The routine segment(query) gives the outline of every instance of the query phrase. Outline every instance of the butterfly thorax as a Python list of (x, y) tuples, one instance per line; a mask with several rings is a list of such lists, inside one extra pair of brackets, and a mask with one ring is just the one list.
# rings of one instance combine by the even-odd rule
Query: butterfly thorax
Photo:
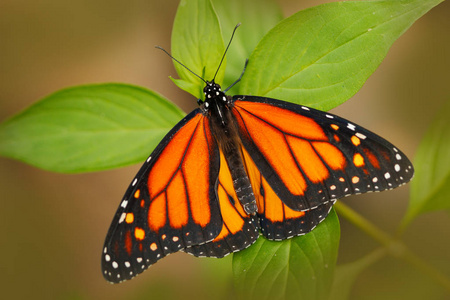
[(221, 89), (220, 85), (217, 84), (213, 81), (207, 82), (207, 84), (203, 90), (205, 97), (205, 102), (199, 102), (204, 113), (210, 116), (210, 118), (218, 119), (223, 127), (227, 126), (228, 122), (225, 117), (224, 113), (228, 108), (230, 104), (230, 100)]
[(231, 98), (226, 96), (220, 87), (221, 86), (213, 82), (208, 82), (204, 89), (205, 97), (205, 101), (200, 105), (203, 111), (209, 120), (212, 132), (224, 156), (229, 168), (238, 200), (242, 205), (247, 214), (255, 214), (257, 211), (256, 201), (251, 184), (244, 166), (242, 152), (243, 146), (239, 136), (236, 122), (231, 114), (233, 103)]

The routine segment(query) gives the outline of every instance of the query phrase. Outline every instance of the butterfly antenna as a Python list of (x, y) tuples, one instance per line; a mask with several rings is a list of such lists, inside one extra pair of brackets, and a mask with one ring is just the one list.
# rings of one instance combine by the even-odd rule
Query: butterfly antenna
[(204, 79), (191, 70), (186, 66), (178, 60), (176, 59), (169, 53), (163, 48), (159, 46), (155, 46), (155, 48), (159, 49), (166, 53), (171, 59), (178, 63), (182, 66), (187, 70), (197, 77), (201, 79), (203, 82), (208, 83)]
[(227, 46), (221, 60), (219, 65), (213, 78), (213, 83), (214, 81), (224, 59), (230, 45), (232, 41), (236, 30), (241, 24), (242, 23), (238, 23), (235, 27), (232, 33), (231, 37)]

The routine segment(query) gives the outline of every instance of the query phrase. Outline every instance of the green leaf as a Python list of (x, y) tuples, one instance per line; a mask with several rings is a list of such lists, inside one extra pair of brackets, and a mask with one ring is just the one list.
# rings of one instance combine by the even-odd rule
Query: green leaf
[[(276, 1), (272, 0), (230, 0), (226, 1), (220, 0), (212, 0), (213, 4), (219, 18), (222, 30), (223, 39), (227, 44), (230, 39), (232, 32), (237, 23), (242, 23), (237, 31), (229, 48), (227, 54), (227, 67), (223, 87), (225, 88), (232, 84), (240, 75), (243, 70), (245, 62), (250, 56), (255, 47), (265, 34), (283, 18), (281, 9)], [(234, 87), (228, 94), (235, 94)]]
[[(218, 19), (210, 0), (181, 0), (175, 17), (172, 35), (172, 55), (197, 75), (202, 77), (206, 80), (212, 80), (225, 50)], [(203, 98), (203, 81), (190, 72), (178, 63), (174, 62), (175, 68), (182, 81), (174, 81), (180, 88), (190, 93), (198, 98)], [(224, 61), (218, 73), (215, 82), (222, 83), (226, 65), (226, 61)]]
[(450, 101), (448, 101), (440, 111), (434, 120), (424, 137), (419, 147), (414, 161), (415, 173), (415, 177), (411, 184), (411, 193), (409, 207), (402, 224), (403, 228), (413, 220), (418, 215), (427, 212), (439, 210), (450, 210), (450, 107)]
[(350, 1), (325, 4), (301, 11), (282, 21), (269, 32), (258, 45), (250, 58), (248, 67), (240, 85), (240, 93), (271, 97), (310, 106), (324, 110), (328, 110), (344, 102), (357, 92), (382, 61), (393, 42), (420, 17), (443, 0), (399, 0), (397, 1)]
[(235, 281), (235, 286), (241, 299), (326, 299), (330, 291), (338, 250), (340, 232), (339, 223), (336, 213), (332, 210), (326, 220), (308, 234), (279, 242), (275, 241), (270, 241), (260, 236), (255, 245), (233, 255), (233, 270)]
[(336, 268), (334, 278), (330, 295), (329, 300), (348, 300), (353, 285), (358, 277), (362, 272), (381, 258), (388, 252), (384, 249), (380, 248), (358, 260), (353, 262), (342, 265), (338, 265)]
[(43, 99), (0, 125), (0, 154), (23, 161), (43, 169), (59, 172), (72, 173), (110, 169), (143, 161), (150, 153), (168, 131), (183, 117), (184, 113), (173, 104), (154, 92), (138, 87), (122, 84), (102, 84), (75, 87), (59, 91)]

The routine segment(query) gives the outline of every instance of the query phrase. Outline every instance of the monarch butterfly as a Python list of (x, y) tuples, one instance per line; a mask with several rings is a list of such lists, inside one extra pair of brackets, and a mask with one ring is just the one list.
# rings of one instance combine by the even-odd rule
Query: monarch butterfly
[(221, 257), (248, 247), (262, 234), (269, 240), (281, 240), (308, 233), (324, 220), (337, 199), (349, 195), (395, 188), (409, 181), (413, 175), (413, 165), (403, 153), (383, 138), (338, 116), (307, 107), (265, 97), (236, 95), (229, 97), (214, 80), (205, 82), (204, 101), (198, 100), (199, 107), (182, 119), (162, 140), (143, 165), (127, 190), (109, 229), (102, 254), (102, 268), (105, 279), (114, 284), (133, 278), (168, 254), (183, 251), (198, 256)]

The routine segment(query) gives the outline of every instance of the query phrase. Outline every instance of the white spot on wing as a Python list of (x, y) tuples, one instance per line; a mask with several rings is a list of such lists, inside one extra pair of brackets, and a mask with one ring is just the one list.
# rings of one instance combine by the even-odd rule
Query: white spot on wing
[(355, 131), (356, 128), (355, 125), (354, 125), (350, 123), (348, 123), (347, 128), (348, 128), (353, 131)]
[(358, 132), (355, 134), (358, 138), (362, 139), (366, 139), (366, 136), (363, 134)]
[(132, 183), (132, 187), (133, 185), (134, 187), (137, 182), (137, 178), (135, 178)]
[(119, 220), (119, 224), (123, 222), (124, 221), (126, 217), (126, 213), (122, 213), (122, 214)]

